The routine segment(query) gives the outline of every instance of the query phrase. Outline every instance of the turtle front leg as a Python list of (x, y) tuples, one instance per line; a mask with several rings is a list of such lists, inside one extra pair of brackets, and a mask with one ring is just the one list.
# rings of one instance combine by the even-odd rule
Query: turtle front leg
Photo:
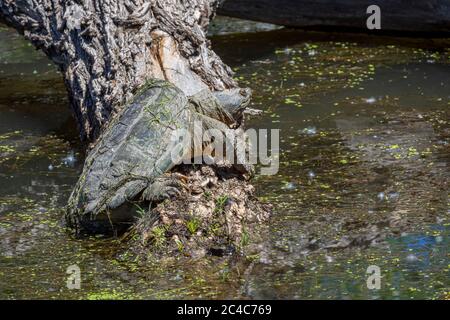
[(147, 187), (143, 192), (142, 197), (143, 200), (154, 202), (160, 202), (167, 199), (181, 195), (181, 190), (188, 188), (186, 184), (188, 178), (182, 174), (176, 173), (172, 173), (170, 174), (164, 174), (163, 176), (159, 177), (152, 182)]

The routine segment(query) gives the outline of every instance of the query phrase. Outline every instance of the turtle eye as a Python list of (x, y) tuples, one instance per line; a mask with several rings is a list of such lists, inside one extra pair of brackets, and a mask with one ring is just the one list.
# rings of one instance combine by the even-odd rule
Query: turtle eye
[(241, 95), (245, 97), (249, 94), (248, 93), (246, 89), (241, 89), (240, 92)]

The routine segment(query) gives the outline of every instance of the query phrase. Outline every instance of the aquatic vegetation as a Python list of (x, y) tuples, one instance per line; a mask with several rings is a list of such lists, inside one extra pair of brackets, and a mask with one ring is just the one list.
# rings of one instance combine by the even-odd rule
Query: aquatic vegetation
[(74, 150), (70, 150), (68, 155), (64, 156), (64, 155), (70, 147), (69, 142), (63, 140), (62, 138), (55, 135), (49, 135), (42, 137), (29, 136), (20, 131), (16, 131), (3, 134), (0, 137), (0, 164), (10, 168), (24, 167), (26, 164), (39, 158), (44, 159), (49, 162), (51, 166), (51, 171), (55, 168), (59, 168), (64, 165), (67, 166), (74, 167), (75, 163), (75, 154)]
[(117, 292), (117, 291), (113, 289), (114, 290), (105, 290), (98, 292), (88, 293), (86, 297), (87, 300), (124, 300), (132, 298), (127, 293), (121, 292)]

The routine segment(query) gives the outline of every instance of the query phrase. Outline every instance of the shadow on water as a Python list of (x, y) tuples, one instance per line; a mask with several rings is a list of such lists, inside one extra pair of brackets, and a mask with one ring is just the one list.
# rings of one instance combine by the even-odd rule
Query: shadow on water
[[(155, 261), (150, 255), (144, 265), (122, 248), (119, 241), (108, 239), (72, 239), (62, 223), (63, 208), (83, 164), (83, 154), (71, 116), (60, 75), (44, 56), (34, 50), (14, 32), (2, 27), (0, 36), (0, 298), (208, 298), (294, 298), (385, 299), (438, 298), (448, 296), (449, 280), (449, 214), (448, 201), (450, 52), (448, 42), (315, 33), (286, 30), (213, 36), (213, 47), (236, 72), (236, 80), (254, 89), (253, 107), (264, 110), (264, 116), (248, 121), (253, 128), (281, 128), (281, 147), (280, 171), (275, 176), (258, 176), (254, 183), (261, 199), (274, 203), (275, 213), (269, 224), (261, 228), (262, 240), (247, 250), (253, 254), (231, 259), (209, 257), (193, 263), (182, 258), (167, 257), (164, 261)], [(66, 267), (79, 264), (82, 272), (82, 290), (67, 290)], [(380, 266), (382, 277), (381, 290), (367, 290), (367, 267), (371, 265)]]

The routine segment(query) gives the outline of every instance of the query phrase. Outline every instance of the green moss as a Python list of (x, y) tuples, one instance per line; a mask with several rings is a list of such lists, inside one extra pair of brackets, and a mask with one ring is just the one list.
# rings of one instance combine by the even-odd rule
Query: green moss
[(143, 209), (142, 207), (137, 204), (134, 204), (136, 208), (136, 212), (138, 215), (138, 216), (142, 218), (143, 217), (147, 214), (147, 210)]
[(221, 196), (216, 199), (214, 213), (221, 213), (224, 211), (225, 205), (227, 201), (230, 198), (226, 195), (222, 195), (224, 196)]
[(212, 193), (209, 191), (205, 191), (203, 195), (204, 196), (206, 200), (210, 200), (212, 196)]
[(197, 218), (194, 217), (190, 219), (186, 222), (186, 227), (191, 235), (195, 234), (198, 230), (200, 226), (201, 221)]
[(160, 248), (164, 246), (166, 242), (166, 232), (167, 230), (165, 226), (157, 226), (153, 228), (151, 232), (152, 238), (152, 243), (156, 248)]
[(244, 228), (243, 227), (240, 244), (241, 248), (245, 247), (246, 246), (250, 243), (250, 235), (246, 229)]

